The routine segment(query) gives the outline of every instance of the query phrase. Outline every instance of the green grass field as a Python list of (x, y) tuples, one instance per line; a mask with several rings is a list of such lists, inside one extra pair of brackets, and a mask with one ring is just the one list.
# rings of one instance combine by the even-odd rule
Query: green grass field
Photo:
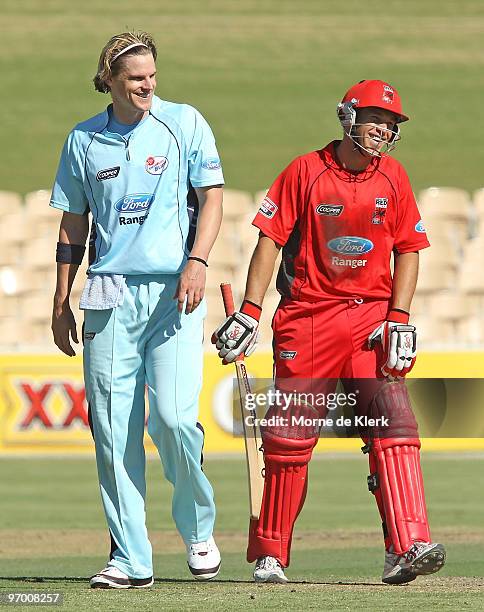
[(23, 192), (51, 186), (63, 140), (74, 124), (103, 109), (109, 98), (93, 91), (91, 82), (101, 47), (111, 35), (129, 27), (149, 30), (159, 44), (158, 93), (161, 97), (192, 103), (206, 115), (214, 129), (223, 160), (227, 187), (255, 191), (265, 188), (293, 157), (319, 147), (340, 134), (334, 107), (348, 87), (362, 78), (383, 78), (399, 88), (411, 120), (403, 129), (404, 137), (395, 154), (406, 165), (416, 190), (433, 185), (462, 187), (471, 190), (484, 185), (480, 126), (483, 118), (484, 60), (482, 45), (484, 30), (484, 3), (480, 0), (345, 0), (305, 0), (298, 2), (287, 0), (145, 0), (141, 6), (128, 0), (68, 2), (64, 0), (1, 0), (0, 66), (2, 71), (3, 153), (0, 169), (0, 188)]
[(309, 497), (296, 528), (289, 585), (254, 585), (251, 581), (251, 567), (245, 561), (247, 512), (245, 468), (241, 459), (207, 459), (206, 471), (215, 488), (218, 511), (216, 536), (223, 555), (223, 567), (218, 580), (208, 584), (194, 583), (187, 570), (183, 544), (174, 530), (170, 514), (170, 492), (157, 461), (148, 462), (148, 527), (153, 545), (156, 583), (150, 591), (90, 591), (87, 578), (105, 565), (108, 544), (97, 486), (95, 465), (91, 459), (1, 459), (0, 495), (0, 592), (7, 590), (57, 591), (64, 593), (64, 610), (149, 610), (250, 609), (415, 610), (481, 610), (484, 604), (484, 525), (481, 517), (484, 504), (484, 480), (481, 456), (458, 456), (427, 454), (423, 461), (430, 517), (434, 539), (447, 544), (448, 564), (437, 576), (421, 578), (407, 586), (392, 587), (381, 584), (382, 546), (377, 513), (372, 497), (366, 490), (366, 460), (362, 457), (329, 456), (314, 460), (311, 466)]

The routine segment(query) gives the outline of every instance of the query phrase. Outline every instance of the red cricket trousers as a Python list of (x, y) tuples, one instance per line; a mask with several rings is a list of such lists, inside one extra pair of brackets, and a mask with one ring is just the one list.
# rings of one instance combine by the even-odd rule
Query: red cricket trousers
[(368, 349), (368, 337), (386, 318), (389, 306), (388, 300), (362, 300), (358, 299), (338, 300), (326, 300), (315, 303), (291, 301), (283, 298), (273, 318), (275, 379), (279, 379), (374, 378), (382, 377), (380, 369), (382, 356), (380, 347)]

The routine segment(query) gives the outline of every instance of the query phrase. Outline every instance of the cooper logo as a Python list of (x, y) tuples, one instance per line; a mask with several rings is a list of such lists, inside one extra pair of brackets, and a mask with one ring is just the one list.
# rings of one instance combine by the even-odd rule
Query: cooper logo
[(345, 206), (341, 205), (319, 204), (315, 210), (318, 215), (335, 217), (340, 216)]
[(373, 249), (374, 245), (370, 240), (362, 237), (354, 236), (342, 236), (331, 240), (327, 243), (327, 247), (332, 251), (341, 254), (349, 254), (358, 256), (367, 253)]
[(119, 165), (118, 167), (114, 167), (102, 170), (99, 171), (96, 176), (96, 180), (100, 182), (106, 180), (115, 178), (119, 175), (120, 169)]
[(279, 207), (269, 198), (265, 197), (259, 209), (259, 212), (266, 217), (270, 219), (274, 217)]
[(166, 169), (169, 163), (167, 158), (163, 156), (150, 156), (146, 159), (145, 166), (145, 170), (149, 173), (153, 175), (161, 175)]
[(420, 233), (425, 233), (426, 231), (424, 224), (422, 220), (419, 220), (417, 224), (415, 226), (415, 231), (419, 232)]
[(281, 359), (286, 360), (292, 360), (296, 357), (297, 353), (297, 351), (280, 351), (279, 355)]
[(217, 158), (210, 158), (208, 159), (207, 159), (202, 162), (202, 166), (204, 169), (211, 170), (217, 170), (221, 168), (221, 163), (219, 159)]
[(129, 194), (117, 201), (114, 206), (118, 212), (127, 213), (136, 213), (148, 211), (154, 199), (154, 194)]

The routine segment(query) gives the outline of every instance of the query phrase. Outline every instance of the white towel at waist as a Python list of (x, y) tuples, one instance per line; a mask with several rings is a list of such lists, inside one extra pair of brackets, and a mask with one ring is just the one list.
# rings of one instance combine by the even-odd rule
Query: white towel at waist
[(104, 310), (114, 308), (123, 303), (125, 280), (123, 275), (115, 274), (89, 274), (80, 299), (79, 308), (85, 310)]

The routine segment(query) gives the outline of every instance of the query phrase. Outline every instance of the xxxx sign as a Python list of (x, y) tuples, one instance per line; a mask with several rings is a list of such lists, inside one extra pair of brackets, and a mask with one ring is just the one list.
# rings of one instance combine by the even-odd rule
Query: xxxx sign
[(60, 451), (73, 450), (92, 450), (92, 442), (88, 421), (88, 413), (82, 374), (82, 362), (80, 358), (67, 360), (63, 357), (51, 356), (19, 356), (0, 356), (0, 384), (1, 392), (0, 415), (0, 449), (7, 451), (20, 451), (28, 449), (53, 448)]

